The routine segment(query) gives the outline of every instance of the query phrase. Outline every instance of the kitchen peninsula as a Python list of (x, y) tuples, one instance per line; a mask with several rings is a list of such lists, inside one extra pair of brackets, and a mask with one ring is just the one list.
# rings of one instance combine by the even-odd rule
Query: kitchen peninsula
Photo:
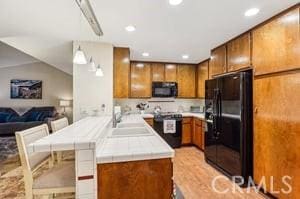
[(173, 192), (173, 167), (171, 158), (174, 157), (174, 151), (143, 119), (141, 115), (126, 116), (117, 128), (112, 128), (112, 120), (110, 116), (96, 117), (88, 117), (77, 122), (55, 133), (41, 139), (31, 144), (28, 149), (31, 152), (41, 152), (75, 150), (76, 190), (76, 198), (131, 198), (138, 195), (144, 198), (170, 198)]

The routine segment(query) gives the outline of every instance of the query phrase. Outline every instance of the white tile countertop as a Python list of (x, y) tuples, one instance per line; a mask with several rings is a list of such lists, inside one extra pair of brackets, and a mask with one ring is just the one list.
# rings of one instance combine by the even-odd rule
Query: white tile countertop
[(147, 124), (144, 120), (142, 115), (128, 115), (122, 117), (122, 123), (143, 123), (146, 129), (151, 132), (151, 135), (144, 135), (124, 137), (111, 137), (109, 133), (102, 144), (97, 147), (96, 153), (97, 163), (104, 163), (121, 162), (141, 160), (156, 159), (167, 158), (171, 158), (175, 156), (175, 151), (154, 131), (152, 127)]
[(88, 117), (72, 124), (52, 134), (34, 142), (28, 146), (27, 150), (31, 153), (36, 152), (40, 152), (61, 151), (70, 150), (93, 149), (96, 147), (96, 143), (99, 138), (102, 134), (104, 130), (111, 121), (113, 117), (109, 116), (104, 116), (102, 117)]
[(198, 113), (184, 112), (185, 113), (181, 113), (183, 117), (195, 117), (199, 119), (203, 119), (204, 120), (205, 118), (205, 114), (203, 113)]
[(148, 113), (149, 114), (145, 113), (140, 115), (144, 118), (154, 118), (154, 114)]
[(30, 144), (27, 149), (29, 153), (40, 152), (60, 151), (71, 150), (77, 150), (94, 149), (96, 152), (96, 157), (97, 163), (121, 162), (125, 161), (142, 160), (150, 159), (169, 158), (174, 157), (174, 150), (154, 131), (152, 127), (148, 125), (140, 114), (135, 115), (122, 116), (122, 123), (142, 123), (147, 130), (151, 132), (151, 135), (144, 135), (124, 137), (111, 137), (110, 132), (115, 128), (112, 128), (110, 123), (112, 119), (111, 116), (97, 117), (88, 117), (76, 122), (65, 128)]

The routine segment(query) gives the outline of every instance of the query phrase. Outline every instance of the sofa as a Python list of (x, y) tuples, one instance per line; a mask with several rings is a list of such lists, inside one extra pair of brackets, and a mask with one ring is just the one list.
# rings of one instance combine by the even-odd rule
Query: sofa
[(55, 107), (51, 106), (47, 107), (33, 107), (24, 113), (20, 115), (14, 108), (4, 107), (0, 107), (0, 135), (1, 137), (6, 136), (14, 136), (16, 131), (20, 131), (40, 125), (45, 123), (49, 125), (50, 121), (54, 120), (58, 118), (58, 114), (56, 111)]

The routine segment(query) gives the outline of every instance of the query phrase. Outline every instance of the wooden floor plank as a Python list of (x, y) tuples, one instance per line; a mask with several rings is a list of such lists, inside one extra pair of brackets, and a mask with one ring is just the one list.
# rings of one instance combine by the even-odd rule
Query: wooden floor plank
[[(245, 189), (242, 189), (243, 193), (238, 191), (238, 186), (228, 179), (224, 178), (220, 178), (216, 183), (216, 187), (220, 190), (231, 189), (228, 193), (224, 194), (220, 193), (214, 191), (211, 184), (214, 178), (218, 176), (225, 176), (205, 162), (204, 153), (195, 147), (184, 147), (176, 150), (176, 154), (174, 160), (174, 180), (184, 195), (185, 199), (245, 199), (261, 199), (268, 198), (260, 193), (256, 193), (253, 188), (248, 194)], [(234, 194), (232, 191), (234, 185), (237, 190)]]

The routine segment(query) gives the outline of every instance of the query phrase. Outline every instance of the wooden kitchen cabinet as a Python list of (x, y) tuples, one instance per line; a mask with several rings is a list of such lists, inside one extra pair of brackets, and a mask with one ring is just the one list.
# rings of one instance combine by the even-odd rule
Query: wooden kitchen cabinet
[(223, 45), (211, 51), (211, 56), (209, 70), (209, 77), (211, 78), (215, 75), (217, 75), (222, 74), (227, 72), (226, 61), (226, 45)]
[(251, 65), (251, 34), (252, 33), (248, 32), (229, 42), (228, 41), (227, 48), (227, 59), (228, 61), (227, 66), (228, 72), (236, 71), (241, 69), (250, 67)]
[(182, 144), (185, 145), (192, 144), (192, 140), (193, 126), (193, 118), (189, 117), (187, 118), (183, 118), (182, 125)]
[[(97, 197), (99, 199), (168, 199), (172, 198), (173, 192), (173, 163), (171, 158), (165, 158), (163, 159), (143, 160), (123, 162), (105, 163), (101, 164), (97, 164), (97, 192), (98, 190)], [(93, 184), (87, 184), (93, 187)], [(88, 198), (84, 196), (80, 198)], [(88, 197), (91, 198), (96, 198), (94, 197)]]
[(258, 185), (264, 176), (266, 179), (266, 190), (270, 192), (271, 190), (270, 177), (274, 176), (274, 186), (273, 190), (279, 190), (286, 187), (281, 180), (283, 176), (291, 176), (293, 180), (287, 180), (291, 185), (293, 191), (289, 194), (273, 194), (279, 198), (297, 198), (300, 194), (300, 158), (299, 154), (300, 148), (300, 122), (299, 118), (300, 114), (300, 81), (300, 73), (299, 72), (288, 73), (260, 78), (255, 78), (254, 83), (254, 157), (254, 180)]
[(148, 63), (132, 62), (131, 65), (131, 71), (130, 78), (131, 86), (130, 93), (131, 93), (130, 97), (133, 98), (150, 98), (152, 94), (151, 95), (152, 90), (151, 85), (152, 78), (151, 77), (151, 65)]
[(208, 60), (201, 63), (197, 66), (197, 97), (200, 98), (205, 98), (205, 80), (209, 79), (208, 78), (209, 61)]
[(293, 69), (300, 68), (300, 38), (299, 15), (299, 7), (292, 10), (287, 13), (280, 16), (276, 18), (253, 30), (253, 60), (254, 74), (259, 75), (284, 71)]
[(195, 65), (186, 65), (180, 64), (177, 69), (177, 73), (178, 91), (178, 98), (195, 98), (196, 96), (196, 69)]
[(154, 122), (153, 118), (144, 118), (145, 122), (146, 121), (152, 128), (154, 124)]
[(175, 64), (165, 64), (165, 81), (168, 82), (177, 82), (177, 65)]
[(113, 52), (114, 54), (113, 72), (114, 80), (114, 98), (128, 98), (129, 96), (129, 88), (130, 66), (130, 52), (129, 48), (121, 48), (117, 47), (119, 48), (114, 48)]
[(194, 123), (194, 127), (192, 139), (192, 143), (196, 146), (201, 149), (203, 149), (203, 140), (202, 135), (203, 137), (202, 128), (202, 121), (200, 119), (196, 118), (193, 119)]
[(160, 63), (153, 63), (151, 64), (152, 70), (152, 81), (157, 82), (163, 82), (165, 79), (165, 68), (164, 64)]

